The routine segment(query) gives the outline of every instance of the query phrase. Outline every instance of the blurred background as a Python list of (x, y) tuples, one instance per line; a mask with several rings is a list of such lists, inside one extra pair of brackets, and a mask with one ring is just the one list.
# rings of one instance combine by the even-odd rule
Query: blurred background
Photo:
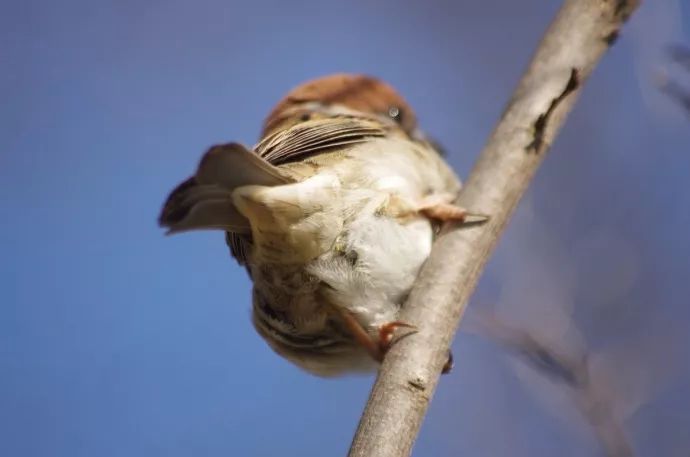
[[(272, 353), (250, 324), (250, 281), (230, 257), (220, 232), (164, 237), (155, 220), (170, 188), (191, 173), (206, 146), (231, 140), (253, 144), (265, 114), (286, 90), (307, 79), (339, 71), (371, 73), (390, 82), (411, 101), (425, 130), (445, 145), (454, 169), (466, 176), (560, 2), (555, 0), (391, 1), (371, 2), (271, 1), (25, 1), (0, 4), (0, 364), (0, 456), (334, 456), (346, 453), (374, 376), (321, 380), (300, 371)], [(420, 456), (610, 456), (609, 430), (640, 456), (687, 456), (690, 451), (690, 114), (658, 88), (659, 74), (690, 87), (690, 75), (669, 61), (666, 45), (690, 42), (690, 6), (679, 0), (646, 1), (586, 85), (579, 102), (512, 221), (484, 275), (454, 345), (455, 371), (442, 379), (413, 454)], [(573, 368), (578, 379), (558, 373)], [(562, 368), (567, 359), (578, 367)]]

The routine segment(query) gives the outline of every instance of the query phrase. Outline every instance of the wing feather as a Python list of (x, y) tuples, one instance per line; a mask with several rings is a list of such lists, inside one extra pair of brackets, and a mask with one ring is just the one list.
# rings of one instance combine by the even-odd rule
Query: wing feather
[[(302, 160), (310, 156), (339, 147), (363, 143), (379, 137), (383, 137), (386, 133), (382, 125), (375, 121), (367, 119), (348, 116), (338, 116), (310, 120), (299, 123), (289, 128), (277, 132), (268, 136), (255, 146), (254, 151), (260, 157), (268, 163), (274, 166)], [(227, 232), (226, 241), (234, 258), (242, 265), (247, 265), (247, 254), (251, 248), (251, 235)]]
[(381, 124), (371, 120), (353, 117), (330, 117), (305, 121), (287, 129), (279, 131), (265, 138), (255, 148), (255, 152), (272, 165), (277, 165), (302, 160), (309, 156), (332, 148), (366, 142), (374, 138), (381, 137), (386, 133)]

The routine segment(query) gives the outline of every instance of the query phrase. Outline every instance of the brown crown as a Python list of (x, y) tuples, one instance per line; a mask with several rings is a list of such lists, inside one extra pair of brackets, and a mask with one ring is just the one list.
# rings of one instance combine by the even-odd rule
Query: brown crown
[(389, 110), (394, 109), (400, 110), (398, 120), (402, 128), (411, 134), (416, 126), (416, 120), (414, 112), (408, 104), (396, 91), (392, 86), (372, 76), (340, 73), (319, 78), (307, 82), (291, 90), (274, 108), (264, 122), (263, 135), (267, 133), (277, 126), (288, 117), (287, 112), (299, 105), (309, 102), (318, 102), (324, 105), (342, 105), (354, 110), (382, 115), (389, 115)]

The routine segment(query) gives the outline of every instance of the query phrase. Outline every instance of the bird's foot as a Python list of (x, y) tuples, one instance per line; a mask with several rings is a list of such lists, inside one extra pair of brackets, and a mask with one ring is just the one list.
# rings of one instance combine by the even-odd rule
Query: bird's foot
[(395, 331), (399, 328), (407, 328), (411, 331), (400, 337), (406, 336), (417, 332), (417, 328), (413, 325), (400, 321), (394, 321), (381, 325), (379, 328), (379, 335), (377, 344), (376, 353), (371, 355), (380, 362), (384, 359), (383, 358), (395, 341), (394, 338)]
[(419, 203), (418, 212), (428, 218), (442, 222), (479, 223), (488, 220), (488, 216), (482, 214), (470, 213), (466, 209), (452, 203), (452, 199), (447, 196), (434, 194), (426, 197)]

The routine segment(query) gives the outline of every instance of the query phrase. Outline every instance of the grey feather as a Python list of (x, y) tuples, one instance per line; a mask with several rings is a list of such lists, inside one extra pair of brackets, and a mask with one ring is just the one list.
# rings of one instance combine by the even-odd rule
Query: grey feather
[(196, 175), (196, 179), (199, 184), (215, 184), (229, 190), (245, 185), (253, 185), (274, 186), (288, 183), (292, 181), (280, 173), (279, 169), (238, 143), (229, 143), (211, 147), (201, 159)]
[(159, 225), (168, 228), (168, 234), (201, 229), (216, 229), (243, 234), (249, 233), (250, 229), (248, 220), (238, 212), (232, 201), (232, 193), (235, 188), (246, 185), (257, 185), (272, 186), (285, 184), (292, 181), (288, 178), (283, 176), (277, 168), (236, 142), (227, 144), (214, 146), (207, 151), (202, 158), (195, 175), (182, 183), (171, 192), (160, 214)]

